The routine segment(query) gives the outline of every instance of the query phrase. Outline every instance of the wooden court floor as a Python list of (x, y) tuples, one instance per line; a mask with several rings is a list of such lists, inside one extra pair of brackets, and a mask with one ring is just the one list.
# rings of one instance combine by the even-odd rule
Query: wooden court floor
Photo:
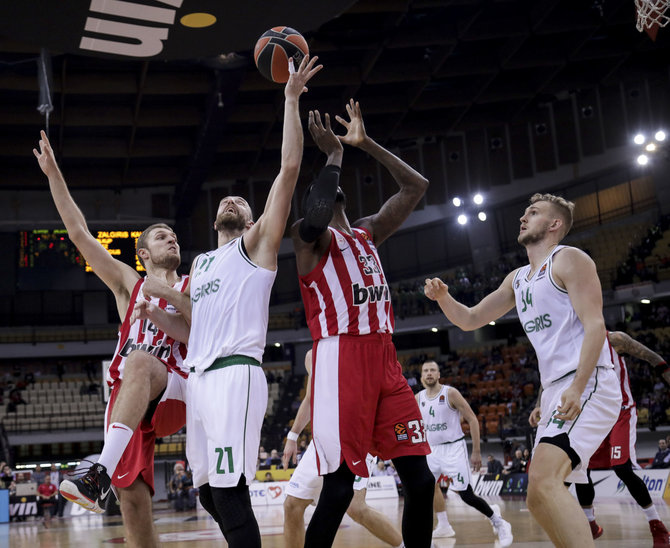
[[(0, 547), (24, 548), (41, 547), (46, 548), (108, 546), (115, 544), (123, 545), (123, 529), (120, 518), (91, 515), (53, 520), (48, 530), (40, 521), (30, 521), (0, 525)], [(604, 529), (604, 535), (596, 541), (596, 548), (639, 548), (652, 546), (652, 540), (644, 515), (632, 499), (611, 498), (595, 500), (597, 520)], [(206, 513), (193, 511), (180, 513), (164, 510), (155, 512), (156, 526), (162, 546), (169, 548), (200, 548), (226, 545), (215, 523)], [(456, 538), (434, 540), (436, 548), (463, 546), (473, 548), (498, 546), (488, 520), (476, 511), (462, 503), (457, 496), (449, 495), (447, 502), (449, 519), (456, 532)], [(489, 501), (500, 505), (503, 516), (512, 524), (515, 546), (544, 548), (552, 546), (546, 536), (527, 511), (525, 501), (490, 497)], [(335, 548), (380, 548), (389, 546), (374, 537), (362, 527), (345, 516), (334, 544)], [(255, 509), (261, 529), (263, 546), (267, 548), (284, 547), (282, 532), (283, 511), (281, 506)], [(383, 499), (369, 502), (399, 526), (403, 502)], [(670, 507), (661, 499), (655, 499), (661, 519), (670, 524)], [(311, 507), (306, 514), (308, 519), (312, 511)]]

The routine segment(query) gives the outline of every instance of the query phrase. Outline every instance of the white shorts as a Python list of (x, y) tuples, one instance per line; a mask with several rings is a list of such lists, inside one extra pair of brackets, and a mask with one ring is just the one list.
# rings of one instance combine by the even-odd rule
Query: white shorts
[(580, 462), (566, 478), (565, 482), (588, 483), (586, 472), (590, 459), (617, 421), (621, 408), (622, 398), (620, 385), (615, 371), (611, 368), (597, 367), (589, 380), (581, 397), (582, 411), (574, 421), (562, 421), (552, 418), (556, 412), (563, 392), (568, 388), (574, 379), (574, 375), (570, 375), (553, 383), (543, 391), (541, 405), (541, 420), (537, 430), (534, 451), (543, 437), (553, 437), (564, 433), (568, 435), (570, 446), (578, 455)]
[(190, 373), (187, 382), (187, 430), (186, 455), (193, 472), (193, 481), (195, 488), (207, 483), (214, 487), (233, 487), (238, 484), (241, 474), (245, 475), (247, 486), (255, 477), (261, 430), (268, 399), (268, 392), (265, 374), (259, 365), (230, 365), (200, 374)]
[(437, 445), (431, 447), (432, 452), (426, 456), (427, 462), (430, 469), (437, 481), (443, 476), (448, 477), (449, 487), (455, 491), (465, 491), (471, 482), (471, 474), (467, 446), (465, 438), (451, 443), (445, 443)]
[[(311, 441), (293, 473), (286, 489), (286, 494), (299, 499), (317, 501), (320, 495), (323, 483), (323, 477), (318, 474), (316, 459), (316, 452), (313, 444)], [(353, 485), (354, 490), (361, 490), (367, 488), (369, 478), (356, 476)], [(368, 454), (366, 462), (370, 474), (376, 463), (377, 458)]]

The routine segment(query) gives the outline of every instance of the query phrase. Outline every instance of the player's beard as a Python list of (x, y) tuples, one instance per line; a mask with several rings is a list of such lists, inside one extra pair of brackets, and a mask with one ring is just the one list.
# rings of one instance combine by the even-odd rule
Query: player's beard
[(181, 262), (179, 254), (175, 254), (165, 253), (164, 255), (155, 259), (151, 257), (152, 262), (154, 266), (162, 268), (166, 270), (177, 270)]
[(439, 380), (435, 379), (429, 381), (428, 379), (424, 379), (422, 382), (426, 388), (431, 388), (435, 386), (437, 386), (436, 385), (438, 381)]
[(518, 243), (524, 246), (527, 246), (542, 241), (545, 237), (547, 233), (549, 226), (549, 222), (547, 222), (546, 226), (534, 233), (533, 233), (528, 230), (520, 233), (518, 237)]
[(244, 230), (246, 226), (246, 222), (242, 215), (227, 212), (223, 212), (216, 217), (215, 224), (216, 231), (240, 231)]

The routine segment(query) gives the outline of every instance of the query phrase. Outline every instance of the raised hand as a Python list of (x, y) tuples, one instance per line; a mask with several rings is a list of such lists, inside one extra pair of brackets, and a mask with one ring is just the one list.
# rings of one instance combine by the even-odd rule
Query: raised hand
[(323, 124), (319, 110), (308, 112), (308, 128), (311, 135), (318, 148), (327, 155), (343, 150), (341, 142), (332, 130), (329, 113), (324, 114), (325, 124)]
[(318, 59), (318, 55), (310, 59), (309, 55), (305, 55), (302, 60), (297, 70), (294, 67), (294, 62), (293, 58), (289, 58), (289, 71), (290, 75), (285, 87), (285, 96), (287, 99), (292, 98), (296, 99), (304, 92), (308, 91), (306, 84), (313, 76), (323, 68), (323, 65), (314, 65)]
[(48, 138), (45, 132), (41, 129), (40, 134), (41, 138), (39, 142), (40, 151), (38, 153), (37, 149), (33, 149), (33, 152), (38, 161), (40, 168), (47, 177), (57, 174), (59, 170), (53, 151)]
[(448, 291), (448, 287), (443, 281), (438, 278), (431, 279), (425, 279), (424, 294), (430, 299), (434, 301), (438, 301), (442, 298), (447, 295)]
[(361, 146), (364, 142), (367, 136), (359, 103), (351, 98), (349, 102), (345, 107), (349, 118), (349, 122), (338, 115), (335, 117), (337, 122), (344, 126), (347, 131), (345, 135), (337, 137), (342, 143), (357, 147)]

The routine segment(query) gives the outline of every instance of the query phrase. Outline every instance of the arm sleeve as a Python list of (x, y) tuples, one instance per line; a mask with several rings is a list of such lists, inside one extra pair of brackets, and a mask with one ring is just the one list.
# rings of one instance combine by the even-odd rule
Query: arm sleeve
[(340, 168), (335, 165), (326, 165), (320, 172), (316, 180), (309, 188), (303, 202), (303, 219), (299, 226), (299, 234), (302, 240), (309, 243), (315, 241), (326, 229), (333, 216), (336, 197), (339, 184)]

